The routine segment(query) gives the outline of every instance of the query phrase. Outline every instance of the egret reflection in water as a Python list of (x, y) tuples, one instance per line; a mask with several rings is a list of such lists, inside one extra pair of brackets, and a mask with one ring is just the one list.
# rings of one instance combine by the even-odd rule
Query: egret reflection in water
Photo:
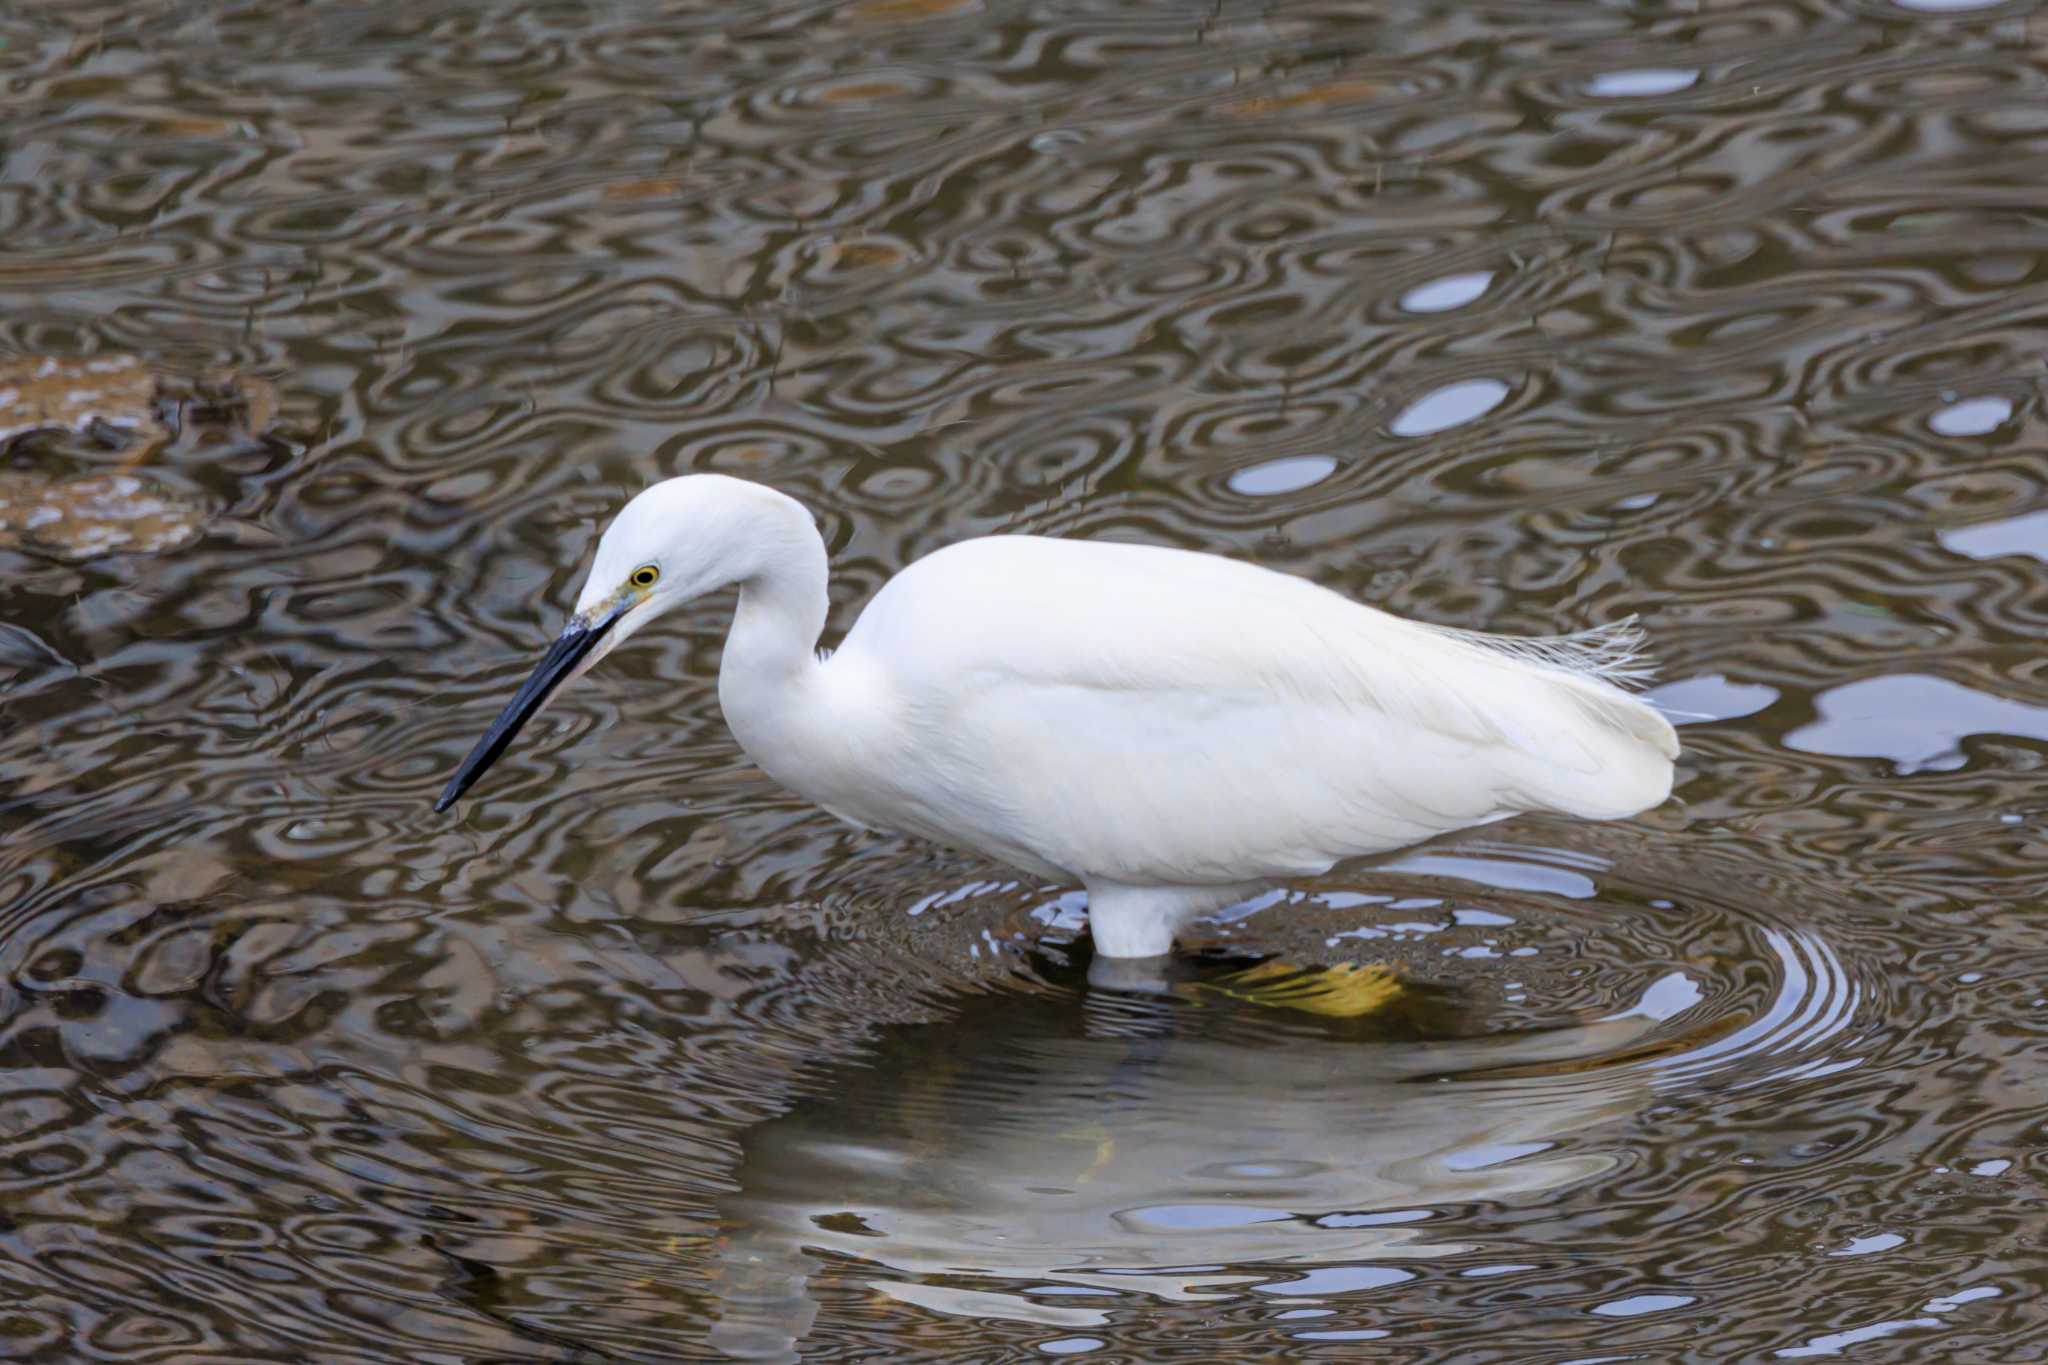
[(720, 1202), (719, 1323), (712, 1342), (736, 1357), (785, 1358), (798, 1347), (819, 1311), (809, 1282), (826, 1259), (863, 1266), (875, 1291), (934, 1312), (1075, 1327), (1102, 1326), (1115, 1299), (1226, 1300), (1258, 1292), (1298, 1298), (1290, 1282), (1396, 1283), (1413, 1277), (1401, 1265), (1478, 1250), (1455, 1210), (1512, 1201), (1600, 1177), (1617, 1159), (1603, 1126), (1639, 1113), (1651, 1100), (1752, 1070), (1806, 1065), (1854, 1012), (1854, 993), (1833, 953), (1817, 940), (1774, 932), (1764, 937), (1781, 986), (1753, 1017), (1710, 1023), (1698, 1013), (1698, 989), (1681, 975), (1659, 980), (1632, 1008), (1604, 1019), (1496, 1034), (1451, 993), (1397, 986), (1381, 1012), (1343, 1024), (1282, 1015), (1185, 982), (1170, 997), (1094, 987), (1078, 1012), (1068, 998), (990, 999), (943, 1027), (895, 1028), (837, 1091), (745, 1133), (734, 1193)]

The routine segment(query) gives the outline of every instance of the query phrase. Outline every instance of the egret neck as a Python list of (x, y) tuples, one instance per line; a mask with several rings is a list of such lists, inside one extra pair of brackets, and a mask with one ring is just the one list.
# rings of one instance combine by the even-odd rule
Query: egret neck
[(820, 715), (825, 669), (817, 647), (828, 613), (828, 559), (823, 541), (801, 503), (765, 489), (769, 496), (759, 502), (754, 522), (734, 529), (750, 550), (735, 578), (740, 597), (724, 647), (718, 681), (718, 697), (727, 722), (744, 749), (778, 780), (799, 786), (806, 763), (804, 733)]

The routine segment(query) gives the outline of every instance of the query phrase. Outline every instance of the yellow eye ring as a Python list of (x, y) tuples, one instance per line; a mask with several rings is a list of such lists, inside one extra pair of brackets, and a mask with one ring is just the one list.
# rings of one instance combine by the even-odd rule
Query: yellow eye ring
[(652, 587), (659, 580), (660, 572), (657, 566), (651, 564), (638, 567), (628, 578), (632, 586), (643, 589)]

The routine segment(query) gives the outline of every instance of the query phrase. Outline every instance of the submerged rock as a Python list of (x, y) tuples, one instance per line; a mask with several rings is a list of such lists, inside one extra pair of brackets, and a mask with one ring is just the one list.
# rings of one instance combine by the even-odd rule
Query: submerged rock
[[(16, 461), (36, 467), (0, 471), (0, 549), (20, 549), (73, 561), (117, 553), (164, 553), (197, 540), (210, 514), (207, 506), (135, 468), (192, 430), (210, 430), (213, 437), (242, 442), (262, 436), (276, 418), (276, 394), (266, 380), (225, 370), (183, 376), (154, 367), (133, 355), (113, 353), (75, 357), (30, 355), (0, 360), (0, 450), (17, 452)], [(73, 474), (79, 463), (105, 465), (94, 451), (119, 451), (117, 471)], [(41, 432), (87, 437), (86, 446), (64, 441), (27, 443)]]
[(158, 376), (134, 355), (109, 354), (83, 357), (28, 356), (0, 362), (0, 444), (35, 431), (61, 429), (99, 436), (110, 444), (125, 445), (136, 438), (153, 447), (171, 434), (157, 414)]
[(83, 560), (114, 553), (160, 553), (180, 548), (199, 537), (207, 516), (206, 509), (137, 473), (113, 473), (54, 480), (31, 474), (0, 474), (0, 548), (22, 548), (69, 560)]
[(267, 430), (276, 417), (276, 393), (265, 379), (220, 369), (194, 377), (163, 371), (130, 354), (111, 353), (76, 357), (32, 355), (0, 360), (0, 448), (38, 432), (69, 431), (124, 452), (124, 464), (137, 464), (192, 427), (224, 428), (231, 436), (255, 437)]

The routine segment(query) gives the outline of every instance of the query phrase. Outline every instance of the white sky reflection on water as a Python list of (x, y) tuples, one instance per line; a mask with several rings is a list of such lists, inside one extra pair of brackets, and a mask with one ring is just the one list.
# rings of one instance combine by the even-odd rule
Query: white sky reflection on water
[(1937, 539), (1945, 549), (1977, 559), (1987, 559), (2009, 554), (2021, 554), (2048, 562), (2048, 509), (1967, 527), (1947, 529), (1937, 532)]
[(1957, 401), (1939, 410), (1929, 420), (1929, 427), (1938, 434), (1949, 436), (1970, 436), (1987, 434), (2007, 422), (2014, 411), (2013, 401), (2002, 397), (1988, 396)]
[(1416, 400), (1395, 417), (1390, 426), (1395, 435), (1407, 437), (1429, 435), (1476, 420), (1499, 405), (1510, 392), (1507, 383), (1494, 379), (1476, 379), (1451, 384), (1433, 391)]
[(1492, 271), (1480, 271), (1446, 276), (1411, 288), (1400, 297), (1399, 306), (1407, 312), (1425, 314), (1449, 311), (1469, 304), (1484, 294), (1495, 277)]
[(1247, 496), (1276, 496), (1303, 490), (1327, 479), (1337, 469), (1337, 461), (1329, 456), (1311, 455), (1277, 459), (1232, 472), (1225, 481), (1232, 491)]
[(1689, 88), (1696, 83), (1701, 73), (1698, 69), (1680, 68), (1646, 68), (1601, 73), (1588, 82), (1587, 93), (1600, 97), (1639, 97), (1666, 94)]
[(1822, 692), (1816, 702), (1821, 718), (1795, 730), (1784, 739), (1788, 747), (1808, 753), (1889, 759), (1906, 772), (1955, 769), (1965, 762), (1959, 743), (1971, 735), (2009, 734), (2048, 741), (2048, 708), (1980, 692), (1943, 678), (1922, 674), (1899, 674), (1850, 682)]

